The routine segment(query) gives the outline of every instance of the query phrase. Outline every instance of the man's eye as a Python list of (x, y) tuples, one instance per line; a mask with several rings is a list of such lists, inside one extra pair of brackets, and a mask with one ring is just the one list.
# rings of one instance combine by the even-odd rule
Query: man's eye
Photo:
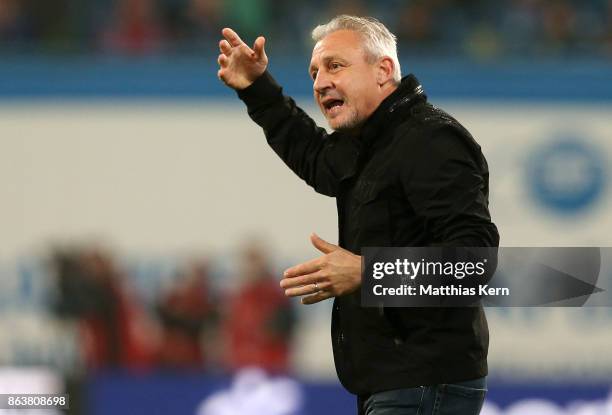
[(314, 80), (316, 78), (317, 74), (317, 72), (312, 72), (311, 74), (311, 78)]

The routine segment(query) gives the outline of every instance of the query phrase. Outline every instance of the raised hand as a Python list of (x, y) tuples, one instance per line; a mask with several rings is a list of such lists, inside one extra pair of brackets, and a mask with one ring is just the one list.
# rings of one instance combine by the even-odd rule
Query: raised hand
[(234, 89), (244, 89), (253, 83), (257, 78), (263, 74), (266, 69), (268, 62), (264, 47), (265, 43), (265, 38), (261, 36), (256, 39), (252, 49), (245, 43), (240, 38), (236, 32), (229, 28), (223, 28), (222, 33), (224, 39), (219, 42), (219, 46), (221, 53), (218, 58), (219, 67), (218, 76), (226, 85)]
[(329, 298), (343, 295), (355, 291), (361, 284), (361, 257), (335, 245), (325, 241), (313, 233), (310, 240), (316, 248), (324, 254), (323, 256), (287, 269), (280, 284), (285, 291), (285, 295), (292, 297), (297, 296), (304, 296), (301, 301), (304, 304), (312, 304)]

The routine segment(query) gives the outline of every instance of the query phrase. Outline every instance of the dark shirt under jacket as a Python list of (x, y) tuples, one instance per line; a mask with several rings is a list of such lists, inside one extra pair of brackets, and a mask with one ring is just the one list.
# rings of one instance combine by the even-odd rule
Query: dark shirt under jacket
[[(263, 128), (269, 144), (290, 168), (318, 192), (336, 198), (338, 211), (339, 245), (358, 255), (365, 246), (498, 246), (499, 236), (488, 211), (488, 167), (480, 148), (466, 129), (449, 115), (429, 104), (417, 79), (412, 75), (405, 77), (397, 89), (387, 97), (365, 123), (357, 137), (339, 132), (329, 134), (319, 126), (288, 97), (283, 96), (281, 89), (267, 71), (250, 86), (237, 93), (247, 106), (250, 117)], [(342, 384), (352, 393), (365, 395), (384, 390), (461, 381), (485, 376), (487, 372), (488, 329), (483, 309), (479, 307), (453, 308), (362, 308), (358, 291), (335, 299), (332, 314), (332, 342), (337, 373)]]

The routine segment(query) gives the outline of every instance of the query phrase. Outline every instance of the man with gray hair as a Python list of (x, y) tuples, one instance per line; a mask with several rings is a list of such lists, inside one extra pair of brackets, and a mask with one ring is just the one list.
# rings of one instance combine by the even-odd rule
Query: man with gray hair
[(264, 129), (268, 143), (290, 168), (318, 192), (336, 198), (338, 212), (339, 244), (335, 246), (312, 233), (311, 242), (324, 255), (286, 270), (280, 284), (287, 296), (301, 296), (303, 305), (334, 298), (332, 317), (332, 342), (337, 373), (342, 384), (358, 397), (358, 412), (369, 415), (420, 414), (479, 414), (486, 391), (488, 328), (482, 307), (448, 308), (365, 308), (360, 303), (361, 269), (361, 248), (368, 246), (394, 247), (409, 246), (498, 246), (499, 236), (488, 211), (488, 168), (479, 146), (466, 129), (447, 113), (430, 105), (418, 80), (412, 74), (402, 79), (395, 38), (384, 25), (375, 19), (343, 15), (313, 29), (315, 43), (309, 67), (315, 100), (334, 132), (330, 134), (320, 127), (287, 96), (267, 71), (268, 59), (264, 50), (265, 38), (259, 36), (250, 49), (231, 28), (222, 29), (218, 77), (245, 102), (250, 117)]

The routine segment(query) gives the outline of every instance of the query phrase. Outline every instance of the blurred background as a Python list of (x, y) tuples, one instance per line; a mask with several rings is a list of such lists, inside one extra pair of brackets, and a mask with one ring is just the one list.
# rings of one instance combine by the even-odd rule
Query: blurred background
[[(354, 399), (338, 385), (329, 342), (330, 302), (308, 307), (284, 298), (277, 284), (284, 268), (318, 255), (307, 239), (312, 231), (333, 242), (337, 239), (335, 202), (309, 189), (276, 158), (234, 94), (216, 79), (219, 29), (231, 25), (250, 44), (259, 33), (266, 36), (271, 72), (321, 126), (325, 123), (312, 103), (307, 67), (311, 52), (310, 29), (339, 13), (377, 16), (397, 35), (403, 72), (417, 75), (432, 101), (458, 118), (476, 136), (490, 164), (491, 212), (499, 228), (502, 246), (612, 246), (611, 188), (612, 126), (612, 0), (473, 0), (387, 1), (157, 0), (0, 0), (0, 392), (70, 393), (70, 414), (354, 414)], [(483, 415), (612, 414), (612, 309), (490, 308), (490, 391)]]

